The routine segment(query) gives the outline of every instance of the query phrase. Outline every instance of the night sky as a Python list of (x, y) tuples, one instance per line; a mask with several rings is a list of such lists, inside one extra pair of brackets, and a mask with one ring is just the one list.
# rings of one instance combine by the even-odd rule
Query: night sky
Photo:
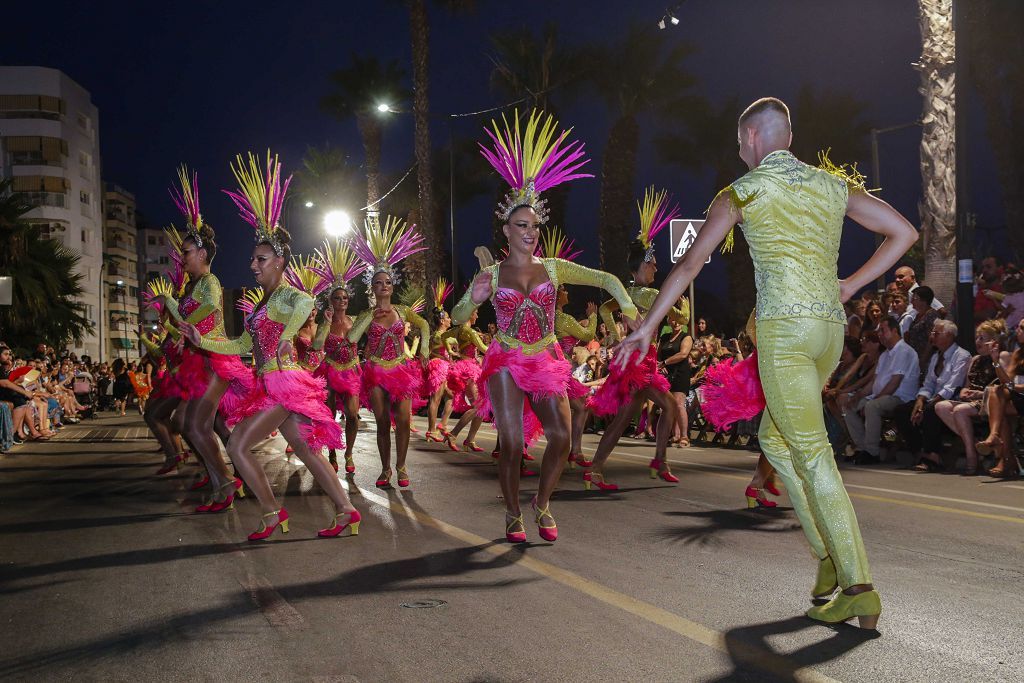
[[(408, 18), (400, 1), (335, 2), (18, 3), (5, 10), (6, 33), (0, 45), (0, 63), (57, 67), (90, 91), (100, 113), (103, 177), (135, 193), (140, 211), (155, 225), (181, 221), (165, 191), (182, 161), (199, 171), (204, 216), (216, 227), (221, 250), (213, 268), (227, 287), (250, 284), (247, 266), (252, 234), (219, 189), (233, 186), (228, 163), (238, 151), (271, 149), (281, 155), (286, 172), (297, 169), (306, 146), (335, 143), (360, 163), (363, 153), (354, 121), (338, 123), (318, 110), (330, 70), (346, 66), (352, 51), (400, 60), (411, 73)], [(914, 121), (921, 114), (918, 75), (911, 65), (921, 50), (914, 0), (836, 1), (832, 0), (689, 0), (677, 11), (682, 23), (667, 30), (672, 40), (689, 41), (698, 48), (687, 64), (699, 80), (698, 90), (717, 103), (735, 94), (744, 103), (766, 94), (792, 100), (803, 85), (850, 94), (871, 104), (866, 119), (878, 127)], [(609, 41), (633, 20), (655, 27), (667, 0), (537, 1), (513, 3), (478, 0), (475, 12), (456, 16), (432, 5), (431, 100), (435, 148), (446, 140), (444, 115), (501, 106), (505, 98), (489, 89), (489, 32), (553, 20), (566, 43)], [(917, 128), (882, 137), (883, 196), (917, 225), (920, 184)], [(652, 183), (671, 189), (687, 217), (698, 217), (716, 191), (710, 173), (692, 176), (658, 164), (652, 141), (658, 125), (644, 120), (636, 190)], [(599, 176), (602, 151), (610, 120), (602, 99), (567, 100), (554, 92), (563, 125), (572, 125), (593, 159), (589, 170)], [(578, 181), (571, 192), (568, 231), (584, 250), (583, 262), (596, 265), (599, 180)], [(972, 124), (972, 161), (979, 226), (1004, 223), (983, 127)], [(486, 196), (455, 212), (462, 272), (474, 270), (473, 246), (490, 242), (492, 199)], [(385, 131), (384, 176), (401, 173), (412, 164), (413, 117), (399, 113)], [(297, 206), (290, 226), (299, 252), (324, 239), (318, 215)], [(845, 233), (839, 274), (847, 273), (865, 259), (874, 241), (868, 232), (856, 228)], [(698, 285), (717, 292), (725, 288), (722, 258), (716, 258), (700, 277)], [(483, 138), (480, 118), (458, 118), (455, 132)], [(861, 159), (861, 170), (870, 171), (870, 159)]]

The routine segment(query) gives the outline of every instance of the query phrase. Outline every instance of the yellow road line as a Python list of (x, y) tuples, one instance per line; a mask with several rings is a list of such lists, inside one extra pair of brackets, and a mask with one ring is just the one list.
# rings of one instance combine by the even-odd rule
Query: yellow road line
[[(1024, 524), (1024, 517), (1016, 517), (966, 510), (945, 506), (854, 492), (848, 492), (851, 498), (861, 499), (952, 514), (957, 514), (970, 517), (981, 518), (1018, 524)], [(907, 492), (855, 484), (846, 484), (847, 488), (854, 488), (874, 491), (891, 492), (897, 494), (999, 509), (1024, 513), (1024, 509), (990, 503)], [(723, 470), (737, 472), (744, 472), (736, 468), (712, 464), (668, 458), (669, 463), (677, 465), (687, 465), (709, 470), (705, 473), (715, 476), (738, 480), (749, 480), (746, 474), (729, 474), (713, 470)], [(643, 461), (647, 459), (645, 455), (621, 454), (612, 454), (609, 459), (621, 462)], [(593, 454), (596, 449), (585, 446), (582, 450)], [(478, 438), (482, 436), (489, 439), (495, 438), (489, 434), (478, 434)]]
[(620, 609), (673, 632), (687, 639), (725, 653), (741, 657), (744, 661), (781, 677), (816, 683), (838, 683), (835, 679), (806, 667), (795, 666), (782, 655), (758, 647), (751, 643), (733, 639), (732, 644), (726, 634), (620, 592), (568, 570), (523, 554), (513, 546), (495, 544), (490, 540), (405, 505), (395, 504), (391, 499), (369, 491), (361, 491), (362, 497), (425, 526), (431, 527), (471, 546), (481, 546), (484, 551), (496, 556), (504, 556), (511, 553), (518, 555), (514, 564), (580, 592), (608, 605)]

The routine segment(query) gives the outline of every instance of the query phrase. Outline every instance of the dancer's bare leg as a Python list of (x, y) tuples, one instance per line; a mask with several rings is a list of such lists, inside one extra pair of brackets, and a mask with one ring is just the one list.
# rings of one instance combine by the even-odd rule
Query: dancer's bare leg
[(170, 426), (171, 416), (180, 403), (180, 398), (167, 396), (154, 399), (150, 401), (144, 414), (144, 420), (158, 442), (165, 457), (165, 466), (173, 464), (181, 454)]
[(369, 402), (375, 418), (377, 432), (376, 437), (378, 449), (382, 467), (382, 476), (389, 472), (391, 460), (391, 441), (390, 434), (391, 402), (387, 393), (379, 387), (373, 387), (369, 393)]
[(279, 404), (267, 410), (248, 417), (236, 425), (228, 444), (228, 452), (236, 468), (240, 472), (248, 487), (257, 497), (263, 514), (270, 514), (280, 509), (274, 495), (265, 471), (255, 459), (251, 450), (256, 444), (265, 439), (270, 432), (280, 427), (290, 413)]
[(664, 472), (670, 471), (667, 459), (667, 449), (668, 443), (676, 424), (679, 419), (677, 403), (670, 393), (647, 388), (639, 394), (661, 409), (661, 415), (657, 422), (656, 433), (656, 447), (655, 458), (660, 462), (659, 471)]
[(280, 426), (281, 433), (292, 447), (296, 456), (300, 459), (334, 503), (338, 513), (353, 512), (355, 509), (351, 502), (347, 492), (341, 485), (336, 473), (320, 452), (313, 452), (302, 437), (302, 427), (309, 424), (309, 419), (304, 416), (293, 413), (289, 413)]
[(612, 451), (619, 441), (634, 415), (645, 399), (639, 395), (635, 395), (625, 409), (618, 412), (606, 427), (594, 456), (592, 472), (602, 475), (604, 465)]
[(568, 458), (571, 435), (570, 424), (570, 413), (568, 399), (563, 396), (554, 396), (531, 402), (531, 406), (541, 423), (547, 444), (544, 451), (537, 496), (537, 506), (540, 510), (546, 507), (561, 475)]
[(498, 431), (500, 448), (500, 456), (498, 462), (499, 481), (506, 508), (506, 514), (512, 517), (520, 516), (519, 492), (520, 463), (524, 446), (523, 421), (522, 417), (525, 395), (515, 382), (508, 370), (499, 370), (488, 379), (488, 389), (494, 413), (494, 421)]
[(220, 440), (214, 433), (214, 422), (219, 402), (228, 387), (228, 382), (213, 373), (206, 391), (201, 397), (187, 402), (185, 406), (186, 411), (184, 436), (203, 460), (215, 489), (219, 489), (231, 479), (224, 458), (223, 447)]

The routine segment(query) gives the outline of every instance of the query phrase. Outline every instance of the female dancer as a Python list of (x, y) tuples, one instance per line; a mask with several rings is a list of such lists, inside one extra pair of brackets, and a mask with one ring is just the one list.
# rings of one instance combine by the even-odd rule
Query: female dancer
[[(573, 349), (579, 344), (588, 342), (594, 338), (597, 325), (597, 305), (589, 301), (586, 310), (588, 321), (586, 326), (581, 325), (576, 319), (565, 313), (563, 309), (568, 302), (567, 289), (564, 285), (558, 286), (554, 327), (562, 353), (567, 359), (572, 357)], [(571, 423), (571, 436), (568, 462), (570, 469), (577, 463), (582, 467), (590, 467), (593, 463), (582, 453), (582, 433), (588, 416), (586, 400), (590, 395), (590, 389), (570, 374), (567, 395), (570, 409)], [(552, 228), (541, 236), (541, 250), (545, 258), (560, 258), (573, 262), (582, 252), (573, 250), (574, 242), (568, 241), (558, 228)]]
[[(365, 267), (341, 240), (327, 240), (317, 252), (319, 262), (316, 267), (326, 285), (321, 295), (327, 299), (319, 302), (323, 317), (313, 341), (313, 349), (323, 349), (324, 359), (315, 374), (326, 379), (328, 391), (327, 405), (333, 415), (341, 408), (345, 415), (345, 472), (352, 475), (356, 470), (352, 454), (359, 424), (359, 400), (361, 385), (361, 374), (357, 346), (346, 338), (354, 322), (347, 314), (351, 293), (349, 283), (364, 271)], [(338, 471), (336, 451), (332, 447), (329, 451), (329, 463)]]
[[(666, 456), (667, 445), (676, 423), (680, 420), (678, 405), (671, 395), (668, 380), (657, 371), (657, 346), (652, 344), (640, 363), (625, 370), (620, 365), (612, 365), (607, 380), (587, 402), (597, 416), (614, 416), (601, 438), (593, 462), (593, 470), (584, 474), (584, 486), (588, 490), (594, 485), (603, 490), (616, 490), (619, 486), (604, 482), (603, 467), (632, 417), (644, 402), (651, 401), (661, 409), (662, 415), (657, 425), (655, 458), (648, 464), (652, 475), (674, 484), (679, 480), (671, 473)], [(628, 290), (629, 297), (642, 311), (646, 311), (656, 298), (658, 290), (647, 287), (653, 282), (657, 267), (653, 244), (654, 237), (678, 214), (678, 205), (669, 209), (669, 198), (666, 191), (656, 192), (652, 186), (645, 193), (643, 204), (638, 206), (640, 213), (640, 229), (637, 239), (629, 245), (627, 257), (634, 284)], [(689, 303), (682, 299), (679, 307), (673, 307), (672, 315), (687, 325), (689, 321)], [(614, 302), (608, 302), (601, 306), (601, 314), (610, 331), (615, 329), (613, 316)]]
[(478, 354), (486, 353), (488, 347), (484, 344), (479, 334), (473, 327), (478, 317), (478, 312), (474, 310), (463, 324), (448, 333), (448, 338), (457, 342), (460, 359), (454, 363), (448, 378), (448, 387), (454, 397), (454, 409), (462, 414), (452, 430), (444, 434), (444, 440), (451, 451), (461, 451), (456, 445), (457, 436), (466, 424), (470, 425), (469, 433), (464, 441), (462, 450), (469, 452), (482, 452), (482, 448), (475, 443), (475, 437), (483, 420), (476, 407), (479, 398), (478, 381), (481, 374), (481, 368)]
[[(440, 442), (444, 440), (442, 436), (434, 433), (437, 426), (437, 413), (442, 399), (447, 392), (447, 382), (451, 371), (453, 347), (456, 341), (447, 335), (451, 322), (450, 317), (444, 309), (444, 302), (451, 294), (454, 287), (443, 278), (438, 278), (437, 282), (432, 288), (433, 307), (431, 313), (430, 326), (432, 330), (430, 341), (430, 360), (428, 365), (426, 383), (426, 392), (429, 396), (427, 429), (424, 436), (427, 441)], [(447, 409), (450, 413), (454, 400), (450, 400)]]
[[(196, 512), (220, 512), (230, 508), (236, 492), (243, 483), (230, 475), (224, 459), (223, 446), (215, 431), (215, 420), (219, 408), (227, 415), (231, 414), (239, 397), (252, 388), (252, 372), (237, 356), (218, 353), (200, 346), (191, 340), (184, 350), (179, 370), (179, 384), (185, 392), (184, 436), (203, 460), (214, 489), (214, 498), (196, 508)], [(175, 203), (186, 218), (187, 229), (180, 246), (182, 261), (189, 278), (180, 301), (164, 295), (168, 312), (181, 329), (187, 326), (195, 328), (204, 341), (219, 342), (227, 340), (223, 322), (221, 284), (209, 268), (217, 250), (213, 229), (201, 217), (196, 177), (183, 166), (179, 169), (180, 191), (176, 188), (171, 192)]]
[(157, 440), (165, 456), (165, 462), (156, 474), (162, 475), (176, 470), (185, 460), (180, 437), (172, 428), (171, 416), (183, 400), (184, 391), (178, 383), (177, 375), (180, 359), (181, 336), (177, 329), (166, 320), (166, 309), (157, 297), (163, 292), (172, 293), (171, 285), (163, 277), (150, 283), (149, 291), (143, 295), (149, 306), (159, 310), (163, 332), (163, 338), (150, 339), (148, 335), (143, 335), (142, 342), (153, 359), (164, 359), (167, 367), (153, 390), (143, 415), (145, 421)]
[(559, 534), (548, 504), (569, 453), (570, 419), (567, 392), (570, 365), (562, 356), (554, 334), (556, 291), (561, 282), (603, 287), (618, 300), (625, 316), (634, 317), (636, 312), (621, 283), (614, 276), (559, 259), (543, 259), (535, 256), (540, 224), (547, 220), (546, 201), (539, 196), (544, 190), (578, 177), (593, 177), (576, 171), (587, 162), (580, 142), (565, 143), (569, 130), (553, 136), (557, 124), (553, 117), (534, 110), (521, 137), (518, 117), (513, 131), (505, 120), (503, 130), (493, 123), (494, 132), (488, 131), (495, 149), (483, 149), (484, 156), (512, 187), (497, 212), (509, 243), (509, 256), (502, 263), (483, 268), (452, 313), (455, 323), (467, 322), (477, 307), (490, 298), (497, 314), (497, 331), (484, 356), (479, 382), (479, 412), (485, 419), (493, 414), (500, 441), (499, 479), (506, 507), (505, 520), (506, 537), (509, 542), (525, 542), (526, 534), (519, 503), (520, 460), (524, 445), (524, 421), (541, 421), (547, 440), (538, 491), (532, 502), (539, 534), (544, 540), (555, 541)]
[(237, 354), (253, 350), (256, 380), (252, 390), (229, 418), (229, 423), (237, 423), (229, 441), (229, 453), (258, 499), (263, 512), (260, 528), (248, 536), (250, 541), (267, 539), (278, 526), (287, 534), (289, 516), (286, 509), (278, 505), (264, 470), (254, 459), (250, 449), (273, 430), (279, 429), (295, 452), (337, 507), (330, 526), (317, 532), (320, 537), (336, 537), (347, 528), (357, 536), (360, 517), (332, 469), (320, 453), (322, 446), (339, 447), (342, 443), (340, 429), (325, 404), (325, 385), (294, 361), (292, 338), (306, 321), (314, 305), (311, 297), (284, 282), (284, 270), (290, 254), (290, 236), (278, 223), (290, 179), (281, 182), (279, 161), (268, 152), (264, 176), (254, 155), (249, 153), (247, 167), (239, 155), (232, 169), (241, 189), (227, 193), (239, 208), (241, 217), (256, 229), (256, 242), (249, 267), (266, 294), (245, 321), (245, 332), (236, 340), (214, 340), (201, 335), (193, 325), (185, 326), (183, 331), (191, 341), (207, 351)]
[[(421, 394), (423, 379), (422, 366), (405, 354), (405, 326), (407, 321), (419, 329), (421, 339), (429, 339), (429, 327), (421, 317), (405, 306), (392, 304), (391, 298), (399, 276), (397, 265), (408, 256), (425, 249), (421, 244), (423, 239), (414, 228), (407, 228), (404, 221), (389, 217), (382, 228), (367, 221), (366, 236), (356, 235), (352, 242), (352, 250), (367, 266), (363, 279), (370, 285), (375, 302), (374, 307), (358, 315), (348, 334), (348, 341), (354, 344), (366, 333), (361, 392), (361, 401), (373, 410), (377, 428), (377, 443), (383, 470), (375, 483), (378, 488), (389, 488), (392, 475), (390, 425), (391, 416), (395, 419), (397, 484), (403, 488), (410, 486), (406, 462), (410, 433), (410, 408), (412, 398)], [(429, 344), (422, 344), (419, 348), (423, 366), (427, 363)]]
[[(285, 280), (291, 286), (308, 295), (315, 300), (328, 285), (322, 278), (316, 267), (318, 262), (312, 257), (293, 256), (290, 263), (285, 272)], [(305, 322), (296, 334), (294, 340), (295, 356), (298, 363), (302, 368), (310, 372), (316, 371), (323, 361), (321, 349), (314, 347), (313, 340), (317, 329), (316, 320), (316, 312), (315, 307)]]

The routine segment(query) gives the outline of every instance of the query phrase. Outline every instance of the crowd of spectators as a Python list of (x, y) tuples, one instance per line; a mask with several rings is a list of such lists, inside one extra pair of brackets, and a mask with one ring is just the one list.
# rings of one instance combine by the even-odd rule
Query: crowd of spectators
[(41, 344), (30, 354), (16, 355), (7, 344), (0, 342), (0, 453), (28, 441), (47, 441), (67, 424), (74, 424), (103, 410), (114, 410), (123, 416), (129, 404), (134, 403), (141, 414), (152, 382), (153, 365), (147, 362), (140, 364), (118, 359), (112, 364), (93, 362), (87, 355), (79, 359), (73, 354), (57, 355), (52, 347)]

